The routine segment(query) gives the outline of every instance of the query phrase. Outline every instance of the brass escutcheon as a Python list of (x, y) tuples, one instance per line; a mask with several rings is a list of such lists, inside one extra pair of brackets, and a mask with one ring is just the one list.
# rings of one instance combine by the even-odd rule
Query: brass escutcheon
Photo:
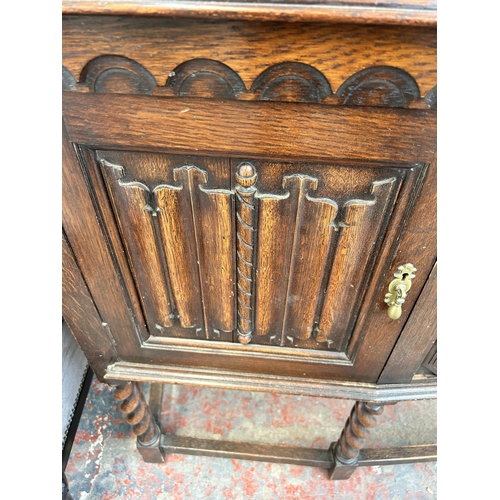
[(418, 270), (410, 263), (398, 267), (398, 269), (394, 274), (395, 279), (389, 284), (388, 293), (386, 293), (384, 301), (388, 304), (388, 316), (392, 319), (397, 319), (401, 316), (402, 310), (402, 305), (405, 301), (408, 292), (411, 287), (412, 280), (415, 276), (414, 272)]

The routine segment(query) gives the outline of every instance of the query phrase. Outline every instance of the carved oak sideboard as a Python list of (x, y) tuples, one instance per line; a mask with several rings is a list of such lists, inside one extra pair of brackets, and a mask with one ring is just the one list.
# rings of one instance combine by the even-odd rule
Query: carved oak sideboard
[[(370, 3), (331, 2), (142, 2), (63, 0), (63, 315), (99, 380), (116, 386), (115, 396), (138, 438), (137, 445), (145, 461), (162, 462), (169, 451), (299, 464), (328, 468), (333, 479), (347, 479), (357, 466), (436, 460), (436, 445), (366, 450), (362, 443), (386, 403), (436, 397), (437, 365), (436, 320), (436, 10), (431, 1)], [(352, 399), (356, 403), (340, 437), (326, 450), (189, 439), (162, 434), (157, 423), (161, 386), (168, 383)], [(141, 391), (140, 382), (152, 382), (149, 404)]]

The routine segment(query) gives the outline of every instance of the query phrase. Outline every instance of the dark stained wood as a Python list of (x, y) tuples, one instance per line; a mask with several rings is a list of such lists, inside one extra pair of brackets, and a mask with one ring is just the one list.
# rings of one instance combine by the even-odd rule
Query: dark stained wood
[(318, 183), (316, 178), (300, 174), (283, 177), (282, 184), (285, 195), (259, 194), (258, 256), (256, 262), (257, 284), (256, 323), (258, 335), (267, 335), (277, 345), (289, 345), (297, 339), (307, 339), (312, 336), (315, 319), (315, 311), (327, 254), (333, 231), (333, 221), (337, 212), (337, 205), (333, 200), (311, 197), (308, 192), (316, 190)]
[(437, 461), (437, 445), (432, 444), (426, 445), (417, 445), (387, 448), (367, 449), (361, 449), (358, 458), (358, 466), (391, 465), (405, 464), (419, 462), (432, 462)]
[[(131, 312), (127, 298), (123, 292), (121, 276), (117, 274), (113, 258), (109, 251), (104, 230), (96, 216), (96, 209), (86, 185), (75, 150), (68, 139), (66, 129), (63, 123), (63, 146), (62, 157), (63, 161), (62, 188), (63, 227), (79, 268), (91, 295), (107, 333), (117, 347), (119, 354), (134, 356), (140, 346), (138, 333), (140, 327)], [(87, 359), (96, 359), (102, 356), (101, 347), (96, 338), (84, 351)], [(96, 367), (95, 372), (98, 377), (103, 377), (103, 372)], [(72, 330), (71, 319), (66, 321)]]
[(377, 66), (364, 69), (347, 79), (339, 88), (337, 92), (337, 96), (342, 104), (349, 105), (400, 107), (406, 107), (414, 100), (420, 98), (420, 90), (417, 83), (412, 76), (400, 69), (388, 66)]
[[(333, 467), (333, 478), (347, 478), (358, 466), (434, 459), (435, 446), (390, 450), (362, 450), (363, 442), (382, 404), (436, 396), (434, 333), (429, 322), (435, 311), (433, 267), (436, 261), (436, 111), (437, 105), (435, 5), (432, 0), (384, 0), (380, 2), (339, 0), (234, 1), (144, 2), (65, 0), (63, 23), (63, 225), (65, 233), (65, 310), (85, 353), (101, 379), (119, 387), (116, 394), (139, 436), (138, 448), (145, 461), (162, 462), (167, 451)], [(358, 401), (333, 452), (160, 436), (155, 416), (160, 412), (162, 382), (353, 399)], [(399, 319), (389, 319), (384, 298), (397, 267), (408, 262), (417, 269)], [(152, 382), (150, 410), (140, 389), (140, 382)]]
[(339, 0), (334, 3), (327, 0), (312, 2), (301, 2), (277, 0), (273, 2), (249, 0), (206, 2), (198, 0), (178, 0), (171, 2), (161, 2), (157, 0), (149, 0), (133, 3), (122, 0), (111, 0), (104, 3), (93, 0), (63, 0), (63, 14), (139, 15), (148, 16), (189, 17), (201, 17), (227, 19), (275, 20), (300, 21), (327, 21), (340, 23), (387, 24), (436, 26), (437, 21), (435, 0), (410, 0), (406, 2), (395, 0), (384, 2), (375, 2), (371, 0)]
[(283, 308), (283, 318), (279, 345), (285, 345), (290, 337), (302, 340), (311, 338), (313, 336), (317, 298), (322, 293), (321, 284), (332, 235), (334, 231), (334, 221), (338, 207), (334, 200), (326, 198), (317, 198), (313, 196), (313, 191), (317, 189), (318, 179), (305, 175), (298, 174), (283, 177), (283, 188), (290, 192), (291, 206), (291, 224), (284, 223), (280, 233), (273, 234), (273, 238), (281, 238), (286, 239), (285, 232), (291, 234), (289, 250), (283, 257), (289, 264), (287, 271), (284, 275), (286, 279)]
[[(196, 192), (189, 177), (175, 187), (160, 183), (152, 190), (132, 177), (125, 180), (124, 173), (130, 163), (124, 163), (125, 167), (102, 159), (100, 151), (101, 164), (105, 170), (106, 183), (116, 186), (109, 190), (115, 207), (120, 203), (121, 193), (129, 188), (138, 188), (143, 193), (153, 193), (153, 198), (143, 196), (138, 202), (125, 203), (122, 211), (127, 215), (127, 210), (139, 211), (139, 216), (148, 223), (149, 234), (137, 229), (125, 218), (121, 228), (126, 240), (135, 241), (145, 249), (143, 252), (129, 252), (132, 268), (137, 267), (136, 260), (140, 267), (149, 272), (148, 262), (159, 262), (157, 249), (163, 242), (155, 241), (154, 228), (147, 213), (158, 213), (157, 218), (166, 217), (169, 221), (169, 227), (162, 231), (169, 270), (173, 285), (174, 292), (182, 288), (190, 292), (193, 288), (192, 284), (198, 282), (202, 274), (208, 272), (203, 283), (210, 282), (221, 283), (218, 274), (223, 268), (227, 270), (226, 284), (220, 288), (220, 293), (202, 293), (203, 319), (199, 313), (199, 325), (189, 325), (201, 331), (204, 323), (207, 331), (212, 328), (215, 335), (205, 337), (223, 341), (221, 335), (225, 329), (211, 327), (212, 321), (226, 311), (231, 311), (231, 306), (234, 302), (234, 282), (231, 278), (231, 262), (235, 262), (231, 255), (231, 251), (233, 238), (230, 231), (218, 236), (217, 227), (210, 223), (215, 220), (221, 225), (225, 220), (231, 228), (231, 203), (223, 202), (228, 206), (222, 211), (212, 213), (209, 204), (202, 210), (194, 209), (193, 198), (189, 193)], [(287, 250), (283, 254), (284, 269), (278, 268), (276, 275), (282, 282), (281, 286), (273, 289), (268, 294), (277, 308), (274, 314), (271, 309), (271, 314), (277, 326), (269, 326), (266, 332), (259, 319), (257, 321), (259, 335), (265, 334), (278, 345), (297, 345), (294, 341), (294, 337), (300, 340), (310, 338), (314, 330), (314, 316), (317, 306), (317, 300), (324, 271), (324, 261), (328, 252), (329, 236), (323, 244), (316, 234), (324, 233), (322, 223), (331, 235), (334, 227), (352, 224), (349, 218), (344, 222), (334, 222), (335, 211), (331, 213), (331, 208), (336, 206), (335, 202), (326, 198), (315, 198), (301, 188), (289, 197), (294, 202), (294, 207), (287, 219), (275, 229), (263, 227), (263, 231), (271, 235), (268, 241), (288, 242)], [(391, 186), (398, 186), (393, 177), (382, 181), (376, 181), (372, 186), (371, 200), (362, 200), (350, 198), (350, 193), (341, 193), (347, 200), (344, 205), (348, 209), (353, 205), (367, 204), (376, 208), (375, 214), (385, 213), (389, 198), (388, 193), (395, 192)], [(301, 174), (295, 174), (282, 177), (283, 189), (293, 192), (294, 181), (299, 181), (300, 187), (306, 180), (315, 191), (318, 187), (318, 181), (313, 177), (308, 177)], [(161, 193), (170, 193), (174, 196), (183, 192), (187, 193), (187, 198), (183, 198), (185, 208), (178, 211), (159, 197)], [(375, 219), (369, 218), (368, 223), (358, 219), (356, 229), (342, 227), (341, 231), (349, 231), (363, 235), (363, 224), (377, 231), (383, 230), (384, 225), (376, 222), (380, 216)], [(265, 298), (266, 287), (275, 280), (266, 278), (266, 272), (259, 276), (259, 292), (264, 298), (257, 302), (263, 305), (256, 310), (266, 311), (269, 300)], [(357, 295), (366, 285), (363, 272), (354, 283), (349, 273), (343, 272), (347, 277), (345, 284), (337, 289), (354, 287)], [(137, 285), (144, 301), (148, 294), (154, 295), (154, 288), (146, 279), (136, 276)], [(208, 179), (201, 169), (193, 167), (178, 167), (173, 170), (174, 180), (179, 181), (177, 174), (197, 171), (201, 176), (199, 183), (205, 183)], [(163, 161), (162, 157), (155, 155), (153, 163), (143, 162), (140, 175), (144, 178), (150, 168), (158, 169), (156, 161)], [(378, 188), (385, 189), (386, 184), (390, 185), (387, 194), (382, 196), (384, 204), (378, 207), (373, 195)], [(271, 262), (276, 254), (281, 256), (282, 252), (266, 251), (270, 258), (270, 264), (260, 264), (257, 260), (257, 271), (276, 267)], [(228, 200), (232, 195), (231, 191), (204, 189), (206, 194), (221, 196)], [(215, 241), (226, 241), (224, 249), (209, 251), (207, 245), (211, 238)], [(167, 327), (154, 319), (150, 323), (150, 333), (160, 328), (162, 334), (166, 333)], [(188, 263), (185, 267), (190, 274), (175, 278), (175, 269), (184, 262)], [(344, 349), (349, 337), (349, 330), (343, 330), (341, 345), (334, 345), (337, 351)], [(354, 267), (365, 268), (369, 252), (355, 252), (351, 255), (361, 254), (364, 264), (352, 263)], [(197, 228), (192, 221), (208, 213), (208, 219)], [(353, 324), (354, 319), (350, 312), (344, 315), (346, 329)], [(343, 362), (337, 369), (339, 373), (352, 371), (354, 374), (358, 368), (349, 369)], [(358, 299), (354, 299), (346, 305), (345, 311), (354, 311)], [(373, 246), (379, 238), (375, 237), (368, 238), (370, 251), (379, 247)], [(265, 236), (259, 235), (259, 250), (266, 247)], [(161, 274), (161, 268), (158, 272), (150, 274), (152, 284)], [(166, 302), (161, 296), (157, 302), (159, 312)], [(330, 373), (317, 366), (315, 373), (322, 371), (325, 377)], [(261, 362), (265, 363), (269, 359), (269, 355), (260, 355)], [(186, 258), (189, 254), (189, 248), (193, 249), (191, 264)], [(329, 212), (316, 212), (316, 207), (325, 207)], [(207, 226), (212, 228), (205, 238), (202, 233)], [(398, 203), (400, 211), (404, 209), (404, 202), (401, 198)], [(228, 297), (227, 307), (219, 301), (224, 297)], [(119, 221), (125, 217), (117, 210), (116, 216)], [(219, 307), (208, 308), (211, 299)], [(183, 221), (183, 228), (177, 231), (178, 221)], [(259, 201), (266, 200), (266, 195), (259, 193)], [(176, 357), (176, 362), (182, 362), (180, 351)], [(352, 249), (362, 248), (361, 239), (358, 245), (354, 245)], [(226, 264), (212, 265), (220, 261), (225, 258)], [(312, 348), (319, 346), (317, 342), (306, 346)], [(402, 170), (394, 170), (394, 175), (401, 175)], [(188, 317), (179, 308), (182, 324), (182, 316)], [(262, 206), (259, 213), (264, 215), (266, 211)], [(339, 190), (338, 182), (332, 180), (328, 181), (336, 185)], [(181, 240), (186, 240), (186, 245), (178, 245)], [(242, 353), (241, 361), (249, 357)], [(309, 170), (316, 168), (319, 173), (319, 167), (309, 166)], [(181, 189), (182, 185), (191, 186), (185, 190)], [(228, 325), (227, 333), (231, 333), (231, 324)], [(230, 362), (237, 362), (237, 358), (233, 356)], [(131, 159), (131, 155), (125, 155), (123, 159)], [(232, 322), (232, 314), (228, 315), (228, 321)], [(280, 368), (277, 364), (269, 368), (273, 369)], [(178, 234), (173, 239), (169, 238), (171, 234)], [(268, 195), (272, 201), (276, 195)], [(315, 221), (323, 221), (318, 227)], [(206, 263), (206, 255), (212, 256)], [(376, 175), (373, 167), (369, 172)], [(200, 245), (206, 246), (203, 252)], [(330, 348), (329, 342), (324, 348)], [(197, 301), (193, 294), (192, 301)], [(142, 356), (139, 351), (135, 356)], [(233, 366), (225, 364), (228, 369)], [(114, 193), (117, 188), (120, 194)], [(152, 355), (150, 350), (146, 356)], [(180, 254), (175, 253), (181, 248)], [(158, 358), (163, 356), (158, 352)], [(374, 376), (368, 372), (368, 377)], [(295, 302), (291, 308), (293, 298)]]
[(420, 373), (429, 374), (429, 373), (437, 376), (437, 340), (436, 340), (426, 356), (418, 372)]
[[(176, 186), (158, 185), (154, 190), (159, 210), (159, 217), (167, 255), (167, 260), (172, 276), (173, 287), (176, 292), (181, 325), (188, 328), (196, 328), (205, 339), (224, 340), (232, 340), (232, 332), (234, 328), (234, 294), (233, 290), (234, 272), (233, 256), (234, 240), (232, 209), (230, 192), (222, 189), (207, 189), (203, 187), (208, 181), (208, 173), (195, 166), (190, 165), (185, 167), (179, 167), (174, 170), (174, 179), (180, 185)], [(190, 313), (188, 307), (196, 303), (199, 313)], [(188, 260), (184, 261), (185, 254), (189, 256)]]
[(195, 329), (199, 333), (204, 333), (204, 317), (201, 297), (202, 291), (198, 266), (198, 248), (195, 236), (194, 215), (192, 209), (190, 180), (184, 171), (185, 182), (181, 182), (182, 186), (171, 186), (164, 184), (160, 184), (154, 188), (154, 194), (157, 205), (158, 219), (168, 267), (180, 323), (182, 327)]
[(303, 63), (291, 62), (286, 62), (274, 65), (262, 72), (253, 83), (251, 91), (262, 100), (297, 102), (314, 102), (319, 103), (332, 94), (332, 89), (327, 79), (321, 72), (309, 65)]
[(429, 108), (437, 109), (437, 85), (430, 90), (428, 92), (425, 97), (425, 99), (426, 103)]
[[(278, 159), (288, 158), (338, 160), (404, 162), (431, 162), (435, 147), (436, 113), (431, 110), (398, 110), (378, 108), (324, 107), (318, 105), (287, 103), (286, 107), (279, 103), (267, 102), (242, 102), (179, 98), (161, 98), (152, 96), (87, 94), (63, 92), (63, 113), (72, 141), (104, 148), (184, 152), (190, 154), (217, 153), (223, 155), (259, 158), (272, 156)], [(363, 141), (351, 141), (354, 134), (363, 137)]]
[(124, 288), (126, 288), (130, 306), (137, 323), (140, 327), (141, 335), (147, 335), (147, 327), (139, 294), (133, 285), (134, 279), (130, 268), (127, 263), (127, 253), (122, 235), (120, 232), (112, 206), (112, 200), (108, 197), (99, 197), (98, 192), (107, 192), (101, 165), (97, 159), (96, 152), (85, 147), (75, 146), (77, 152), (81, 168), (85, 171), (85, 175), (88, 179), (87, 186), (92, 187), (90, 193), (96, 209), (101, 221), (101, 227), (105, 232), (110, 246), (116, 250), (113, 256), (122, 279)]
[(171, 301), (168, 291), (167, 278), (155, 240), (158, 236), (154, 224), (156, 213), (156, 208), (151, 207), (151, 192), (147, 185), (131, 180), (127, 181), (124, 167), (100, 158), (103, 174), (110, 193), (110, 199), (118, 215), (117, 219), (132, 266), (132, 271), (134, 275), (145, 314), (152, 332), (157, 325), (163, 327), (172, 326), (174, 317)]
[(70, 73), (68, 69), (63, 66), (62, 69), (62, 89), (65, 90), (74, 90), (76, 82), (76, 80), (74, 76)]
[(437, 86), (433, 87), (424, 98), (420, 96), (420, 90), (417, 83), (410, 74), (399, 68), (388, 66), (374, 66), (363, 69), (350, 77), (340, 86), (335, 94), (325, 76), (315, 68), (307, 64), (295, 62), (278, 63), (264, 70), (256, 79), (249, 90), (236, 72), (221, 62), (203, 58), (194, 59), (182, 63), (171, 72), (165, 85), (159, 85), (147, 69), (135, 61), (126, 57), (105, 55), (93, 59), (83, 68), (79, 84), (63, 65), (62, 85), (64, 90), (75, 90), (81, 92), (90, 92), (168, 96), (186, 96), (203, 98), (255, 100), (321, 103), (331, 105), (369, 106), (424, 109), (437, 107)]
[(143, 393), (138, 383), (134, 382), (128, 382), (115, 388), (114, 397), (116, 400), (121, 401), (120, 410), (127, 415), (127, 422), (133, 426), (133, 431), (140, 442), (144, 445), (153, 444), (159, 439), (159, 429), (154, 420)]
[(80, 81), (85, 83), (89, 90), (97, 92), (111, 92), (129, 94), (151, 94), (156, 86), (156, 82), (153, 76), (142, 66), (136, 62), (124, 56), (117, 56), (107, 55), (98, 57), (85, 65), (80, 76)]
[(191, 187), (193, 203), (193, 217), (196, 223), (195, 235), (197, 239), (199, 267), (203, 305), (205, 313), (205, 328), (206, 338), (210, 340), (232, 340), (235, 327), (235, 317), (236, 243), (235, 230), (234, 199), (233, 194), (230, 190), (217, 188), (213, 189), (206, 187), (206, 182)]
[(437, 386), (436, 379), (428, 379), (422, 375), (408, 384), (375, 384), (334, 380), (323, 380), (304, 377), (289, 377), (285, 376), (256, 374), (234, 371), (230, 372), (215, 368), (159, 366), (119, 361), (108, 369), (106, 379), (107, 383), (131, 380), (146, 382), (177, 384), (217, 388), (286, 394), (303, 395), (318, 397), (327, 397), (384, 403), (398, 401), (436, 398), (437, 392)]
[(237, 272), (236, 283), (237, 287), (238, 341), (243, 344), (247, 344), (251, 341), (254, 328), (254, 318), (255, 266), (255, 248), (256, 230), (255, 225), (256, 221), (255, 214), (256, 210), (255, 195), (257, 191), (254, 185), (257, 179), (257, 173), (252, 163), (244, 162), (238, 166), (235, 174), (236, 184), (235, 192), (236, 196), (236, 228), (237, 236), (236, 248), (237, 260)]
[[(364, 367), (368, 367), (380, 356), (381, 352), (393, 347), (397, 339), (394, 334), (400, 331), (420, 293), (436, 259), (436, 227), (434, 223), (436, 214), (435, 193), (435, 163), (432, 162), (423, 179), (421, 172), (412, 171), (409, 176), (417, 175), (423, 183), (420, 193), (413, 191), (414, 195), (419, 195), (414, 200), (415, 204), (410, 215), (411, 202), (404, 209), (400, 211), (398, 216), (393, 215), (390, 225), (386, 234), (386, 238), (393, 232), (398, 234), (393, 236), (394, 246), (385, 246), (378, 256), (378, 260), (375, 266), (374, 273), (387, 276), (384, 281), (372, 281), (365, 297), (366, 307), (361, 307), (357, 325), (347, 352), (351, 356), (355, 358), (362, 372)], [(389, 319), (387, 312), (387, 305), (384, 301), (385, 293), (397, 267), (410, 261), (421, 273), (412, 281), (412, 288), (408, 294), (401, 317), (397, 320)], [(376, 340), (371, 343), (371, 349), (361, 347), (369, 338), (362, 333), (367, 330), (380, 332)], [(421, 219), (418, 223), (425, 227), (425, 232), (419, 231), (416, 226), (415, 211)], [(386, 271), (377, 271), (377, 265), (384, 266)], [(376, 296), (378, 300), (374, 301), (369, 300), (370, 294)], [(386, 267), (391, 262), (391, 269)], [(409, 230), (403, 231), (407, 226)]]
[(351, 199), (344, 203), (343, 217), (338, 229), (339, 235), (335, 254), (318, 325), (318, 331), (317, 340), (332, 343), (331, 347), (340, 350), (345, 349), (347, 340), (346, 335), (352, 320), (353, 311), (359, 306), (361, 295), (365, 290), (371, 270), (369, 264), (373, 265), (374, 261), (373, 256), (378, 249), (388, 222), (388, 214), (392, 212), (394, 200), (400, 184), (395, 176), (374, 182), (371, 186), (369, 199)]
[(162, 434), (162, 443), (167, 453), (178, 453), (201, 456), (208, 456), (222, 458), (231, 458), (279, 463), (286, 463), (296, 465), (329, 468), (331, 463), (328, 450), (323, 450), (286, 446), (261, 444), (202, 439), (196, 438)]
[[(379, 299), (370, 313), (370, 324), (372, 328), (385, 333), (379, 337), (371, 350), (359, 351), (357, 359), (360, 364), (367, 363), (379, 354), (379, 349), (385, 349), (390, 342), (394, 346), (396, 339), (390, 334), (399, 329), (398, 325), (404, 324), (417, 300), (430, 272), (436, 262), (437, 250), (437, 207), (436, 192), (437, 163), (435, 158), (430, 165), (420, 193), (407, 223), (405, 232), (401, 236), (400, 243), (395, 256), (393, 268), (387, 275), (387, 279), (385, 283), (379, 285), (376, 293)], [(397, 267), (410, 261), (418, 270), (403, 307), (402, 316), (397, 320), (391, 320), (387, 314), (387, 305), (384, 301), (384, 297), (390, 282)]]
[(136, 382), (127, 382), (116, 387), (114, 394), (115, 399), (122, 402), (120, 406), (120, 410), (127, 414), (127, 422), (133, 426), (133, 432), (137, 437), (137, 448), (141, 455), (144, 461), (152, 463), (165, 463), (165, 454), (161, 442), (161, 435), (159, 426), (154, 417), (146, 401), (140, 385)]
[[(208, 160), (200, 162), (208, 171), (192, 166), (190, 158), (153, 155), (122, 154), (100, 150), (97, 155), (108, 187), (96, 186), (96, 195), (102, 206), (113, 204), (113, 214), (107, 216), (107, 220), (116, 219), (127, 247), (128, 263), (120, 262), (125, 268), (130, 264), (148, 321), (150, 334), (231, 341), (234, 327), (234, 229), (232, 200), (230, 191), (222, 189), (212, 189), (208, 186), (224, 179), (219, 173), (229, 162)], [(131, 199), (130, 191), (138, 191), (141, 197)], [(110, 203), (105, 203), (109, 194)], [(121, 254), (118, 245), (116, 253)], [(128, 288), (132, 296), (134, 291)]]
[(356, 402), (337, 442), (332, 444), (330, 448), (332, 455), (333, 465), (329, 472), (330, 479), (339, 480), (344, 480), (349, 478), (352, 474), (357, 466), (359, 453), (365, 441), (369, 434), (369, 429), (375, 426), (377, 422), (376, 417), (383, 413), (384, 408), (381, 404), (360, 402)]
[[(81, 76), (84, 67), (94, 59), (117, 55), (133, 60), (152, 76), (158, 86), (164, 86), (169, 81), (188, 81), (169, 75), (178, 71), (201, 71), (205, 83), (208, 69), (212, 74), (212, 84), (217, 73), (221, 79), (218, 84), (227, 89), (231, 87), (240, 100), (248, 96), (229, 76), (234, 72), (248, 90), (255, 87), (249, 98), (259, 98), (263, 93), (257, 90), (265, 77), (289, 74), (293, 68), (294, 78), (307, 77), (302, 83), (302, 89), (310, 81), (315, 89), (328, 89), (314, 77), (315, 70), (325, 77), (334, 94), (345, 81), (357, 73), (373, 66), (388, 66), (397, 68), (409, 74), (417, 82), (422, 98), (437, 84), (437, 37), (435, 28), (384, 26), (369, 26), (323, 23), (253, 22), (206, 19), (183, 19), (100, 16), (63, 16), (63, 64), (77, 81), (84, 82)], [(203, 85), (204, 95), (213, 95), (214, 91)], [(300, 62), (302, 68), (309, 67), (306, 73), (294, 64), (291, 68), (290, 63)], [(174, 85), (165, 89), (155, 89), (174, 93)], [(331, 98), (337, 103), (336, 97), (324, 96), (325, 104)], [(200, 60), (214, 61), (205, 67)], [(219, 66), (215, 74), (213, 66), (218, 62)], [(118, 65), (119, 70), (132, 69)]]
[(245, 85), (237, 73), (223, 63), (209, 59), (198, 58), (189, 61), (183, 62), (170, 73), (167, 81), (165, 87), (173, 91), (173, 95), (180, 96), (190, 95), (196, 97), (207, 97), (233, 99), (246, 90)]
[[(332, 466), (331, 458), (329, 450), (287, 446), (236, 442), (221, 440), (212, 440), (162, 434), (162, 444), (166, 453), (179, 453), (200, 456), (209, 456), (221, 458), (235, 458), (243, 460), (251, 460), (275, 463), (284, 463), (302, 466), (307, 466), (328, 469)], [(369, 449), (360, 450), (356, 467), (367, 466), (406, 464), (417, 462), (428, 462), (437, 460), (437, 447), (433, 445), (415, 445), (389, 448)]]
[[(399, 334), (403, 323), (394, 323), (390, 336), (387, 329), (371, 328), (370, 322), (381, 321), (370, 314), (382, 292), (382, 287), (425, 173), (425, 168), (411, 161), (431, 159), (435, 140), (427, 135), (425, 125), (435, 125), (435, 112), (413, 110), (397, 111), (375, 108), (354, 109), (345, 107), (324, 107), (310, 104), (242, 103), (131, 96), (88, 94), (66, 94), (70, 109), (77, 110), (81, 101), (91, 104), (86, 109), (86, 121), (82, 123), (80, 114), (66, 115), (75, 140), (101, 147), (117, 140), (126, 148), (146, 147), (158, 149), (162, 142), (172, 148), (186, 130), (183, 148), (190, 152), (203, 140), (210, 141), (210, 153), (222, 149), (233, 156), (236, 146), (246, 155), (265, 155), (273, 152), (259, 151), (259, 147), (266, 147), (270, 142), (256, 142), (255, 136), (274, 119), (272, 148), (282, 143), (282, 150), (289, 154), (324, 158), (326, 143), (330, 161), (346, 161), (346, 138), (362, 129), (363, 118), (389, 124), (384, 137), (382, 132), (365, 136), (365, 141), (356, 144), (350, 159), (351, 165), (357, 156), (366, 171), (357, 166), (356, 191), (342, 191), (334, 177), (334, 167), (286, 164), (275, 163), (264, 167), (258, 181), (264, 192), (259, 191), (257, 268), (264, 278), (257, 274), (256, 307), (257, 342), (266, 335), (269, 340), (264, 342), (312, 349), (325, 341), (324, 349), (333, 348), (340, 353), (347, 349), (346, 356), (330, 356), (328, 367), (320, 364), (305, 350), (301, 362), (292, 365), (278, 352), (272, 356), (276, 363), (269, 364), (270, 354), (265, 351), (229, 351), (205, 346), (195, 349), (198, 364), (232, 370), (245, 368), (250, 371), (300, 376), (304, 373), (322, 378), (337, 377), (374, 382)], [(224, 176), (214, 178), (209, 189), (197, 189), (188, 178), (173, 188), (159, 173), (158, 164), (165, 161), (161, 155), (143, 155), (140, 169), (119, 187), (124, 190), (128, 186), (151, 192), (156, 200), (145, 198), (135, 204), (143, 218), (148, 206), (163, 221), (160, 225), (161, 240), (154, 241), (152, 226), (147, 237), (143, 234), (137, 241), (154, 249), (164, 245), (168, 271), (172, 285), (172, 294), (178, 304), (178, 290), (195, 291), (203, 304), (203, 319), (198, 325), (192, 325), (196, 338), (203, 327), (207, 340), (231, 340), (236, 290), (235, 265), (235, 237), (231, 230), (233, 191), (221, 189), (227, 185)], [(354, 296), (341, 299), (351, 312), (345, 315), (343, 325), (336, 341), (315, 327), (315, 315), (321, 313), (317, 300), (324, 279), (326, 262), (331, 254), (330, 239), (336, 223), (341, 234), (358, 234), (359, 244), (349, 251), (350, 267), (366, 271), (358, 274), (356, 283), (343, 267), (340, 289), (354, 288)], [(145, 358), (167, 364), (187, 365), (194, 362), (187, 349), (162, 343), (161, 337), (169, 336), (168, 325), (152, 320), (148, 333), (153, 336), (157, 327), (159, 335), (149, 339), (147, 352), (138, 350), (126, 359), (130, 361)], [(360, 203), (371, 184), (360, 190), (364, 177), (372, 179), (372, 192), (365, 201), (369, 204), (380, 195), (375, 192), (393, 185), (375, 206), (373, 213), (355, 222), (357, 228), (344, 231), (347, 221), (333, 222), (333, 213), (323, 211), (333, 206), (329, 189), (336, 189), (347, 215), (351, 208)], [(391, 165), (398, 158), (411, 162), (398, 169), (375, 170), (382, 167), (390, 145), (401, 139), (395, 120), (406, 128), (405, 142), (391, 152)], [(183, 192), (199, 193), (184, 199), (185, 208), (177, 210), (164, 199), (165, 210), (158, 212), (158, 196)], [(301, 189), (291, 196), (294, 179), (304, 181), (308, 175), (315, 186), (314, 196)], [(302, 143), (296, 127), (283, 129), (283, 123), (290, 124), (295, 119), (301, 120)], [(389, 181), (392, 177), (404, 179), (396, 205), (392, 210), (398, 182)], [(112, 159), (122, 154), (128, 170), (135, 160), (129, 153), (113, 153)], [(137, 99), (143, 104), (127, 122), (123, 115), (130, 112)], [(107, 136), (115, 124), (115, 139), (97, 139), (94, 130)], [(191, 156), (194, 173), (200, 163), (209, 165), (208, 160)], [(155, 291), (153, 287), (136, 275), (137, 287)], [(101, 127), (106, 113), (116, 118), (111, 125)], [(178, 117), (192, 113), (194, 121), (178, 122)], [(262, 322), (262, 311), (273, 319), (266, 328)], [(276, 216), (267, 209), (274, 204), (281, 204)], [(217, 198), (225, 201), (210, 208), (208, 200)], [(147, 119), (151, 122), (152, 137), (145, 135)], [(191, 335), (172, 329), (172, 336), (187, 337)], [(284, 246), (282, 250), (272, 247), (265, 251), (267, 242)], [(175, 270), (183, 267), (188, 273), (176, 278)], [(144, 252), (142, 268), (147, 267), (149, 249)], [(224, 172), (229, 173), (227, 161), (218, 160)], [(362, 250), (364, 239), (369, 240), (370, 253)], [(259, 259), (267, 254), (273, 264), (269, 266)], [(270, 279), (266, 278), (265, 267), (275, 268)], [(203, 175), (198, 184), (212, 180), (212, 176)], [(118, 109), (106, 109), (110, 102), (117, 102)], [(350, 167), (343, 167), (338, 170), (346, 176)], [(164, 106), (167, 112), (162, 112), (152, 101)], [(330, 134), (332, 123), (337, 125), (335, 135)], [(318, 234), (316, 223), (326, 226)], [(155, 180), (144, 185), (144, 176)], [(152, 272), (152, 279), (158, 279), (160, 272)], [(290, 144), (292, 129), (297, 140)], [(101, 118), (91, 117), (93, 108)], [(245, 143), (244, 135), (249, 133), (251, 140)], [(222, 313), (225, 322), (215, 321)], [(248, 111), (244, 121), (242, 111), (245, 107)], [(134, 126), (138, 126), (136, 134), (130, 135)], [(179, 190), (183, 182), (189, 190)], [(365, 356), (364, 362), (358, 362), (358, 356)], [(196, 283), (203, 285), (197, 294)], [(376, 255), (379, 262), (372, 268)], [(201, 137), (192, 133), (199, 129)], [(93, 107), (98, 98), (100, 107)], [(271, 189), (268, 196), (263, 187)], [(205, 199), (205, 209), (199, 205)], [(161, 297), (156, 303), (165, 304)], [(191, 264), (184, 264), (190, 256)], [(390, 223), (385, 229), (390, 212)], [(139, 292), (144, 302), (145, 293)], [(253, 125), (255, 132), (247, 130)], [(178, 247), (183, 239), (187, 243)], [(275, 175), (281, 170), (285, 175)]]
[(161, 423), (161, 410), (163, 402), (163, 390), (164, 384), (152, 383), (151, 382), (150, 387), (148, 405), (154, 420), (160, 427)]
[(436, 263), (405, 326), (397, 343), (379, 379), (379, 383), (390, 383), (409, 382), (422, 364), (426, 355), (435, 341), (437, 334), (437, 263)]
[(64, 233), (63, 231), (62, 246), (62, 314), (73, 335), (87, 358), (99, 380), (103, 383), (106, 367), (117, 359), (117, 354), (114, 341), (107, 334), (107, 330), (93, 300)]

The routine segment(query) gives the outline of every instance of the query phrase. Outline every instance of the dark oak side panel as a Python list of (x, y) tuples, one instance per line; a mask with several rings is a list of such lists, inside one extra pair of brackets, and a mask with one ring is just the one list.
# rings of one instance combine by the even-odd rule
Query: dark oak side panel
[(115, 269), (115, 265), (106, 243), (105, 237), (96, 215), (95, 208), (91, 199), (74, 149), (69, 139), (63, 121), (62, 154), (63, 163), (62, 178), (63, 182), (62, 215), (63, 227), (82, 273), (103, 321), (109, 325), (109, 332), (114, 338), (121, 354), (131, 356), (135, 355), (140, 347), (139, 328), (134, 322), (133, 316), (123, 293), (123, 288)]
[(67, 240), (66, 236), (63, 231), (62, 242), (62, 311), (64, 319), (87, 358), (96, 376), (103, 383), (107, 365), (117, 360), (117, 354), (113, 341), (107, 334), (105, 325), (95, 305)]

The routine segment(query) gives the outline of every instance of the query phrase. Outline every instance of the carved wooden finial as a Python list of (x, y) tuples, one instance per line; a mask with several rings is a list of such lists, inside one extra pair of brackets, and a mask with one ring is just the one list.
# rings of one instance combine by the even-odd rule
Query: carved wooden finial
[(254, 167), (249, 163), (243, 163), (239, 165), (236, 174), (236, 179), (239, 184), (244, 187), (249, 187), (254, 185), (257, 179), (257, 174)]

